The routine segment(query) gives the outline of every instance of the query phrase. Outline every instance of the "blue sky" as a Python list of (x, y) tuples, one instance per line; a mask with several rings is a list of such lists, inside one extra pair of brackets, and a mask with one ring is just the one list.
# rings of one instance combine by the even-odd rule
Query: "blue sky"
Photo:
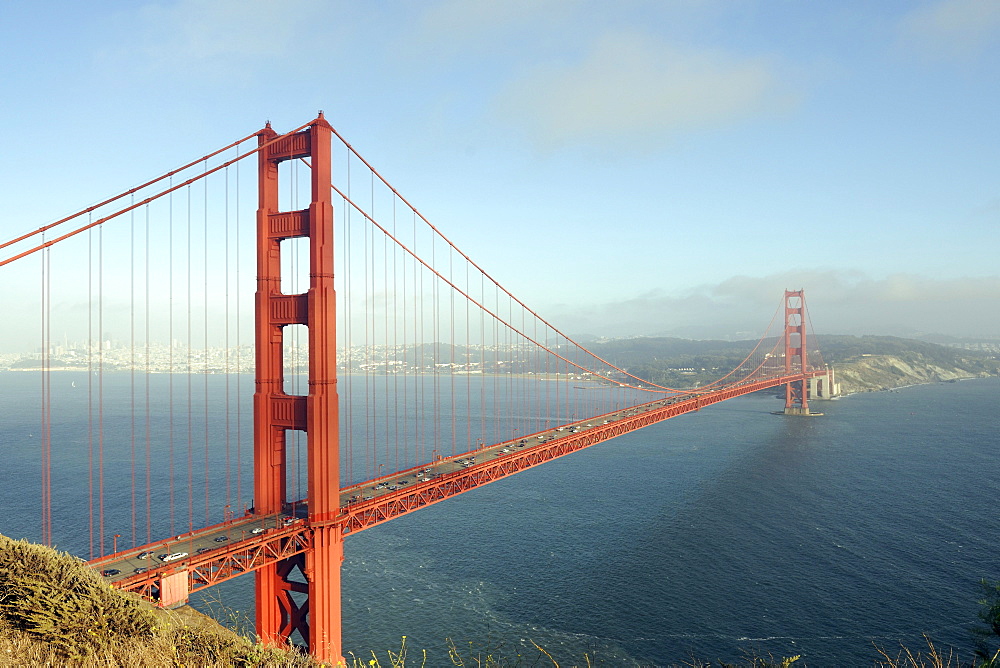
[(174, 2), (8, 2), (0, 15), (3, 157), (0, 166), (0, 236), (6, 238), (48, 222), (259, 129), (267, 119), (280, 131), (299, 126), (322, 109), (329, 121), (427, 217), (506, 287), (565, 331), (609, 336), (666, 334), (716, 338), (764, 328), (785, 288), (805, 288), (817, 332), (1000, 337), (1000, 3), (990, 0), (792, 2), (735, 0), (337, 2), (329, 0), (181, 0)]

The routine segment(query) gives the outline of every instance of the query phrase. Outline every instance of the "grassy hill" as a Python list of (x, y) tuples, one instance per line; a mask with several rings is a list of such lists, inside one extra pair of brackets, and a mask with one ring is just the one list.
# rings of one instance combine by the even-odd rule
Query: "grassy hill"
[(240, 636), (190, 608), (161, 610), (133, 595), (113, 589), (100, 576), (71, 555), (38, 545), (0, 535), (0, 666), (141, 666), (153, 668), (183, 666), (238, 666), (247, 668), (261, 666), (311, 667), (319, 665), (297, 652), (265, 647)]

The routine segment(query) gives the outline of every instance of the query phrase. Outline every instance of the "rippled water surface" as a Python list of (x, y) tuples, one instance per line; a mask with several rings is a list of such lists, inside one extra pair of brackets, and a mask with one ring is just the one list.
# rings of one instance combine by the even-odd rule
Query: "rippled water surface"
[[(410, 647), (430, 650), (429, 666), (447, 665), (445, 641), (503, 644), (508, 654), (529, 650), (534, 640), (566, 666), (582, 661), (585, 652), (610, 665), (663, 666), (691, 659), (738, 659), (747, 651), (784, 656), (800, 654), (809, 666), (873, 665), (877, 644), (895, 654), (901, 643), (921, 649), (924, 634), (969, 656), (980, 578), (1000, 579), (1000, 513), (1000, 379), (912, 387), (813, 404), (823, 417), (795, 418), (771, 415), (781, 404), (773, 397), (749, 396), (710, 407), (582, 451), (346, 539), (344, 574), (344, 647), (359, 655), (397, 647), (404, 634)], [(37, 499), (12, 472), (31, 463), (9, 431), (2, 445), (9, 458), (0, 497), (9, 513), (1, 530), (11, 536), (37, 534)], [(252, 613), (252, 579), (242, 578), (210, 592), (209, 599)], [(65, 540), (86, 542), (83, 530)]]
[(937, 642), (968, 652), (980, 577), (1000, 578), (998, 499), (1000, 495), (1000, 381), (986, 380), (915, 387), (815, 404), (824, 417), (788, 418), (770, 414), (780, 403), (772, 397), (745, 397), (666, 422), (534, 469), (348, 539), (345, 569), (345, 647), (361, 650), (394, 646), (404, 633), (415, 647), (440, 648), (444, 637), (482, 641), (488, 634), (518, 647), (533, 639), (567, 663), (578, 661), (587, 650), (611, 664), (665, 665), (690, 659), (739, 659), (745, 651), (801, 656), (811, 666), (872, 665), (878, 644), (895, 654), (901, 642), (919, 650), (924, 632)]

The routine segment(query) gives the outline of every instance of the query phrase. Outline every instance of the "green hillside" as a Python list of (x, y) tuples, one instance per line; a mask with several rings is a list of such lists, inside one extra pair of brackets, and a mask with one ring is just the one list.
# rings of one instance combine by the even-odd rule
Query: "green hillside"
[[(820, 349), (822, 361), (836, 369), (846, 383), (845, 392), (925, 382), (1000, 374), (1000, 359), (988, 353), (961, 349), (918, 340), (884, 336), (825, 335), (810, 338), (809, 350)], [(711, 340), (699, 341), (661, 337), (645, 337), (596, 343), (591, 346), (592, 351), (636, 376), (658, 384), (680, 388), (694, 388), (716, 379), (738, 366), (756, 342)], [(882, 366), (871, 364), (871, 357), (882, 358)], [(776, 340), (764, 342), (769, 351)]]

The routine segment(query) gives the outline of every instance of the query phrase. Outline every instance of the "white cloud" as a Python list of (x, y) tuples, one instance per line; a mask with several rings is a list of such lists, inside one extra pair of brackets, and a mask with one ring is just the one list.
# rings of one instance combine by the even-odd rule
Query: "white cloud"
[(552, 310), (551, 321), (565, 331), (609, 336), (660, 335), (700, 338), (724, 338), (747, 332), (745, 338), (760, 336), (781, 299), (784, 289), (804, 289), (815, 330), (822, 335), (836, 333), (913, 336), (924, 332), (964, 337), (1000, 338), (1000, 276), (992, 276), (940, 279), (911, 274), (896, 274), (881, 278), (873, 278), (863, 273), (831, 270), (807, 271), (803, 270), (759, 277), (734, 277), (713, 285), (706, 285), (681, 294), (653, 291), (625, 301), (588, 306), (584, 309), (564, 305)]
[[(186, 77), (207, 72), (211, 74), (226, 73), (231, 76), (252, 75), (251, 65), (267, 59), (279, 58), (290, 52), (305, 49), (315, 42), (314, 28), (317, 16), (330, 17), (330, 30), (336, 30), (343, 20), (336, 20), (334, 9), (340, 5), (321, 0), (179, 0), (165, 4), (148, 4), (117, 14), (114, 33), (118, 38), (104, 51), (106, 60), (132, 64), (168, 72), (183, 71)], [(336, 43), (328, 37), (327, 43)]]
[(536, 66), (506, 88), (495, 102), (498, 115), (520, 122), (538, 143), (549, 146), (577, 142), (611, 144), (623, 142), (637, 146), (667, 139), (679, 132), (723, 126), (764, 113), (787, 110), (796, 98), (782, 83), (773, 63), (764, 58), (744, 58), (724, 51), (673, 46), (636, 32), (618, 32), (604, 35), (582, 59), (574, 63), (550, 63)]
[(446, 0), (428, 7), (418, 21), (418, 37), (438, 51), (448, 51), (456, 45), (461, 45), (463, 50), (477, 46), (482, 49), (489, 49), (495, 38), (503, 38), (524, 28), (541, 24), (548, 25), (567, 18), (580, 6), (579, 0), (548, 0), (541, 2), (534, 0), (506, 0), (499, 2), (492, 0)]
[(905, 17), (901, 25), (901, 38), (904, 45), (927, 55), (938, 57), (965, 57), (974, 55), (991, 44), (1000, 43), (1000, 3), (993, 0), (944, 0), (913, 11)]

